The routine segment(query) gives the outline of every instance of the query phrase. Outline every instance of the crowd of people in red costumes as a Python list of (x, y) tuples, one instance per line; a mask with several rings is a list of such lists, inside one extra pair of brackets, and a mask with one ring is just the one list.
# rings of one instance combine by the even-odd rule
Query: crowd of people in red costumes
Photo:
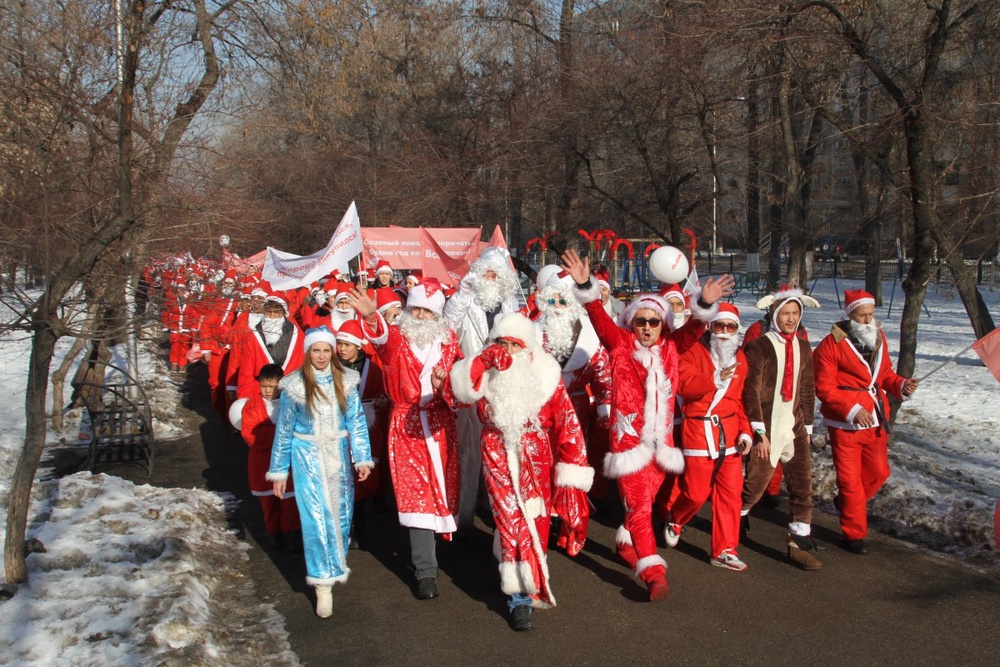
[[(333, 353), (338, 396), (357, 393), (370, 441), (354, 449), (353, 503), (395, 501), (400, 524), (409, 530), (416, 598), (438, 598), (435, 541), (472, 528), (477, 510), (490, 511), (501, 591), (507, 596), (513, 630), (533, 629), (532, 610), (556, 606), (545, 559), (550, 542), (575, 557), (584, 547), (591, 511), (607, 509), (609, 485), (616, 484), (625, 517), (614, 539), (617, 554), (646, 586), (650, 601), (668, 596), (667, 567), (656, 541), (676, 547), (686, 525), (709, 499), (713, 510), (709, 564), (738, 573), (748, 569), (737, 550), (749, 531), (749, 510), (760, 501), (775, 506), (783, 478), (789, 497), (788, 560), (803, 570), (822, 569), (811, 533), (812, 487), (810, 449), (815, 401), (821, 401), (836, 466), (843, 549), (858, 555), (868, 553), (866, 503), (887, 479), (888, 395), (907, 400), (919, 384), (893, 372), (885, 337), (874, 320), (874, 298), (860, 289), (845, 292), (845, 315), (813, 352), (803, 323), (806, 309), (821, 305), (801, 289), (785, 287), (757, 302), (763, 315), (749, 324), (729, 301), (732, 277), (709, 278), (697, 286), (668, 285), (624, 303), (612, 297), (608, 273), (571, 250), (538, 272), (532, 294), (524, 295), (505, 251), (487, 247), (457, 286), (397, 271), (384, 260), (360, 275), (334, 273), (315, 284), (277, 293), (253, 266), (242, 274), (187, 257), (153, 263), (144, 273), (170, 341), (169, 366), (177, 373), (193, 362), (206, 364), (214, 410), (240, 431), (247, 445), (250, 489), (259, 499), (272, 547), (308, 553), (317, 537), (302, 529), (293, 480), (271, 460), (276, 429), (280, 433), (279, 396), (302, 366), (323, 370), (325, 349)], [(345, 552), (334, 575), (313, 576), (319, 616), (332, 615), (330, 585), (347, 579)], [(355, 545), (364, 512), (355, 512), (335, 538)], [(342, 400), (336, 438), (365, 440), (339, 430), (349, 419), (350, 403)], [(301, 447), (317, 441), (307, 428)]]

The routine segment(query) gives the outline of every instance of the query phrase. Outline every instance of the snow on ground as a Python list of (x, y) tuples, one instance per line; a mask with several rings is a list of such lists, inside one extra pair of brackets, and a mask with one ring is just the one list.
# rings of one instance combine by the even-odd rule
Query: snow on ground
[[(29, 580), (11, 600), (0, 603), (0, 653), (8, 664), (50, 664), (57, 661), (77, 665), (132, 664), (299, 664), (289, 648), (282, 620), (272, 606), (258, 603), (241, 574), (246, 547), (226, 530), (223, 499), (206, 491), (165, 489), (133, 484), (112, 476), (83, 473), (46, 481), (43, 471), (34, 489), (27, 536), (43, 543), (46, 551), (28, 556)], [(992, 525), (993, 510), (1000, 495), (1000, 386), (971, 350), (930, 378), (901, 410), (890, 452), (893, 475), (871, 505), (874, 527), (923, 547), (946, 552), (980, 568), (1000, 572)], [(5, 521), (7, 492), (24, 433), (23, 402), (29, 343), (24, 333), (0, 334), (0, 375), (6, 379), (0, 390), (0, 521)], [(971, 328), (958, 297), (946, 288), (931, 287), (920, 328), (917, 372), (919, 377), (973, 341)], [(181, 435), (185, 427), (175, 408), (181, 400), (162, 363), (146, 345), (140, 345), (141, 378), (154, 406), (157, 438)], [(814, 346), (842, 314), (835, 294), (861, 285), (859, 281), (819, 280), (814, 291), (824, 308), (805, 312)], [(828, 446), (814, 454), (818, 500), (830, 512), (836, 487)], [(902, 299), (898, 287), (891, 317), (886, 316), (891, 283), (885, 284), (886, 306), (878, 310), (895, 356)], [(49, 443), (76, 439), (85, 428), (77, 411), (68, 415), (64, 433), (51, 433)], [(737, 299), (745, 326), (759, 316), (748, 294)], [(995, 320), (1000, 321), (1000, 292), (983, 292)], [(68, 351), (70, 340), (60, 341), (54, 368)], [(826, 444), (825, 429), (816, 428), (817, 446)], [(0, 321), (10, 321), (10, 313), (0, 308)]]
[[(42, 469), (34, 486), (27, 535), (45, 548), (28, 556), (29, 579), (11, 599), (0, 603), (0, 663), (13, 665), (62, 664), (103, 666), (108, 664), (161, 665), (217, 664), (238, 665), (299, 665), (287, 641), (283, 619), (270, 604), (261, 604), (244, 572), (247, 546), (228, 531), (223, 498), (203, 490), (164, 489), (134, 484), (114, 476), (86, 472), (49, 480)], [(9, 331), (0, 336), (0, 374), (5, 380), (0, 388), (0, 525), (5, 525), (9, 483), (24, 439), (24, 388), (30, 345), (27, 335)], [(154, 407), (157, 439), (183, 434), (183, 421), (177, 415), (180, 395), (149, 344), (140, 343), (140, 377)], [(50, 433), (48, 443), (73, 442), (89, 433), (84, 412), (75, 410), (68, 413), (63, 433)], [(53, 369), (64, 359), (72, 341), (60, 340)], [(123, 350), (116, 349), (112, 363), (126, 369)], [(10, 322), (10, 311), (0, 306), (0, 321)], [(0, 550), (6, 537), (0, 532)]]

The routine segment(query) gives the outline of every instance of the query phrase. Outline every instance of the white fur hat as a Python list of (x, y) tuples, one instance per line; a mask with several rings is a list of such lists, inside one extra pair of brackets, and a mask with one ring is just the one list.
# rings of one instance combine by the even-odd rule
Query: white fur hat
[(307, 351), (313, 344), (320, 343), (328, 343), (332, 348), (336, 349), (336, 337), (333, 331), (325, 326), (320, 326), (306, 331), (304, 342), (304, 349)]
[(528, 317), (516, 312), (498, 315), (489, 334), (489, 339), (494, 340), (502, 338), (518, 341), (527, 349), (535, 349), (538, 345), (534, 324)]
[(626, 307), (619, 315), (617, 321), (618, 326), (627, 329), (631, 329), (632, 321), (639, 310), (650, 309), (657, 313), (660, 318), (664, 320), (667, 318), (667, 314), (671, 312), (671, 307), (665, 298), (654, 294), (642, 294), (626, 306)]
[(432, 312), (438, 316), (442, 315), (445, 302), (445, 297), (440, 282), (434, 278), (426, 278), (419, 284), (414, 287), (409, 291), (406, 305), (407, 309), (414, 307), (424, 308)]

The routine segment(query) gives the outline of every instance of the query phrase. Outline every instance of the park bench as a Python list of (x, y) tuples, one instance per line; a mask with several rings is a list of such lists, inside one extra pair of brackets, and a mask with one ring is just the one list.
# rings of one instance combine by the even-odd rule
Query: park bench
[[(82, 467), (96, 473), (122, 465), (137, 465), (144, 470), (148, 479), (152, 473), (155, 454), (155, 441), (149, 400), (139, 383), (126, 371), (114, 365), (97, 360), (95, 354), (82, 362), (72, 383), (75, 400), (86, 408), (91, 422), (92, 434), (85, 462)], [(113, 381), (107, 381), (107, 369), (113, 370), (118, 377)]]

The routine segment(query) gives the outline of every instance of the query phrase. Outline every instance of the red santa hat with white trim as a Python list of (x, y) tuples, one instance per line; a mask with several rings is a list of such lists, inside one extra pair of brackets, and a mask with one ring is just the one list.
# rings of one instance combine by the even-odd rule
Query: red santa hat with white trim
[(680, 285), (675, 283), (661, 287), (659, 294), (662, 297), (667, 300), (672, 297), (680, 299), (684, 303), (686, 308), (689, 304), (690, 295), (683, 290)]
[(667, 317), (667, 313), (671, 312), (670, 305), (665, 298), (656, 294), (641, 294), (625, 307), (625, 308), (619, 315), (616, 322), (618, 326), (624, 329), (631, 330), (632, 321), (639, 310), (647, 309), (652, 310), (664, 321)]
[(713, 316), (712, 314), (710, 321), (714, 322), (722, 320), (729, 320), (734, 321), (740, 326), (740, 317), (738, 308), (733, 304), (724, 301), (719, 303), (719, 309)]
[(280, 305), (284, 312), (286, 319), (289, 315), (289, 306), (287, 300), (282, 296), (273, 292), (264, 297), (264, 304), (273, 303)]
[(358, 346), (363, 348), (365, 339), (359, 320), (348, 320), (341, 325), (337, 331), (336, 336), (337, 341), (344, 341)]
[(379, 259), (376, 265), (375, 274), (386, 273), (392, 274), (393, 270), (389, 262), (383, 259)]
[(376, 304), (377, 312), (384, 315), (384, 312), (394, 306), (398, 306), (402, 307), (402, 301), (399, 295), (393, 287), (383, 287), (375, 290)]
[(855, 290), (845, 290), (844, 310), (849, 316), (851, 312), (862, 305), (875, 305), (875, 300), (873, 295), (862, 289)]
[(592, 273), (597, 282), (600, 287), (605, 287), (609, 290), (611, 289), (610, 280), (610, 276), (607, 270), (599, 270)]
[(532, 321), (522, 314), (515, 312), (497, 315), (494, 324), (489, 333), (489, 338), (494, 341), (502, 339), (518, 343), (523, 348), (532, 350), (539, 347), (535, 325)]
[(412, 288), (408, 293), (407, 308), (417, 307), (426, 309), (438, 316), (442, 315), (446, 299), (441, 284), (437, 279), (429, 277), (425, 279), (420, 283)]

